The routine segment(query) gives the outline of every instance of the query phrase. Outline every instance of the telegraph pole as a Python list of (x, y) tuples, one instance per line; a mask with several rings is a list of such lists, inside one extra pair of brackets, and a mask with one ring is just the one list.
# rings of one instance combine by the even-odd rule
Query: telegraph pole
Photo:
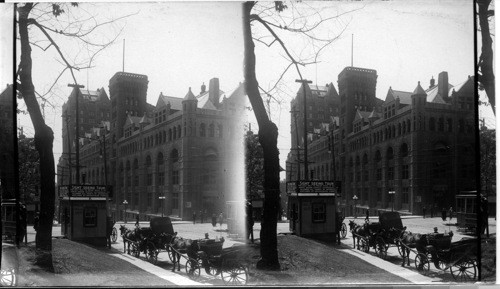
[(300, 152), (299, 139), (297, 121), (297, 112), (294, 107), (294, 110), (290, 111), (293, 113), (295, 126), (295, 130), (297, 149), (297, 166), (298, 164), (297, 173), (297, 180), (300, 180)]
[(103, 124), (101, 128), (105, 129), (104, 130), (103, 137), (103, 146), (104, 170), (105, 185), (106, 191), (106, 213), (107, 217), (110, 217), (109, 200), (108, 181), (107, 168), (107, 164), (106, 145), (106, 139), (105, 135), (107, 132), (107, 127)]
[(302, 83), (304, 99), (303, 101), (304, 109), (304, 166), (305, 172), (304, 176), (305, 176), (304, 180), (308, 180), (308, 144), (307, 146), (308, 140), (308, 136), (307, 131), (308, 127), (307, 116), (307, 107), (306, 86), (308, 83), (312, 83), (312, 81), (304, 79), (298, 79), (294, 82)]
[(80, 184), (80, 174), (79, 153), (79, 136), (80, 138), (79, 129), (79, 107), (78, 103), (79, 103), (78, 99), (81, 93), (79, 88), (84, 88), (84, 86), (83, 85), (73, 84), (68, 84), (68, 87), (73, 87), (76, 92), (76, 98), (75, 96), (76, 103), (75, 108), (76, 112), (75, 123), (76, 121), (75, 127), (76, 125), (76, 134), (75, 138), (76, 142), (76, 185)]
[(70, 114), (69, 116), (66, 109), (64, 117), (66, 121), (66, 127), (68, 146), (68, 162), (69, 174), (69, 178), (68, 185), (71, 185), (72, 181), (72, 177), (71, 162), (72, 162), (71, 157), (71, 142), (69, 126), (69, 122)]

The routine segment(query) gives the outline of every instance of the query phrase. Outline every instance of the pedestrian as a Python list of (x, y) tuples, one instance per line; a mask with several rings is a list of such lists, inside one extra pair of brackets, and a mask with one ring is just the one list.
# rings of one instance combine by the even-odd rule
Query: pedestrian
[(223, 219), (223, 214), (222, 211), (219, 215), (219, 220), (220, 226), (222, 229)]
[(434, 212), (434, 206), (431, 206), (430, 208), (431, 212), (430, 210), (431, 214), (431, 218), (433, 218)]
[(425, 220), (426, 212), (426, 207), (424, 206), (422, 210), (423, 210), (423, 217)]
[(366, 209), (366, 213), (365, 222), (369, 222), (369, 209)]
[(217, 221), (217, 217), (215, 213), (213, 213), (212, 216), (212, 223), (213, 227), (216, 227)]
[(196, 220), (196, 213), (197, 212), (193, 211), (193, 224), (195, 224)]
[(34, 218), (34, 223), (33, 227), (36, 232), (38, 230), (39, 222), (39, 212), (37, 212)]
[(111, 247), (111, 237), (114, 223), (111, 217), (112, 216), (107, 216), (106, 219), (106, 232), (108, 248), (110, 249)]
[(204, 223), (204, 216), (205, 218), (204, 213), (203, 211), (200, 211), (201, 223)]
[(449, 215), (449, 221), (451, 221), (453, 216), (453, 210), (451, 206), (448, 211)]
[(445, 221), (446, 221), (447, 216), (447, 212), (445, 208), (443, 206), (442, 211), (442, 220)]
[(342, 220), (340, 212), (336, 212), (335, 214), (336, 222), (336, 240), (338, 245), (342, 244), (341, 243), (341, 234)]
[(254, 243), (253, 227), (254, 223), (253, 214), (253, 208), (251, 203), (247, 201), (246, 206), (246, 212), (247, 238), (248, 239), (250, 238), (252, 243)]

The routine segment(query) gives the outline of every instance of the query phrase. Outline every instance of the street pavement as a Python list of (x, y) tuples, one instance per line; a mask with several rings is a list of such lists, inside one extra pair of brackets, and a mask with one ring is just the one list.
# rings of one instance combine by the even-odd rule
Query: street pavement
[[(431, 267), (431, 274), (423, 275), (416, 270), (413, 263), (414, 253), (410, 255), (411, 267), (401, 267), (402, 259), (399, 255), (396, 247), (389, 247), (387, 260), (382, 260), (372, 252), (365, 253), (354, 249), (351, 234), (342, 240), (342, 245), (335, 248), (343, 251), (355, 257), (360, 258), (380, 268), (405, 279), (415, 284), (445, 284), (453, 281), (449, 271), (443, 272)], [(119, 236), (117, 242), (113, 244), (108, 254), (124, 260), (173, 284), (182, 286), (213, 285), (219, 286), (223, 284), (220, 278), (210, 276), (202, 272), (201, 282), (196, 282), (188, 278), (182, 265), (180, 272), (171, 272), (172, 267), (167, 253), (163, 252), (158, 255), (158, 263), (154, 265), (146, 261), (143, 256), (136, 258), (124, 253), (124, 248), (122, 240)], [(229, 238), (227, 232), (227, 225), (223, 223), (222, 227), (218, 224), (214, 227), (209, 223), (195, 223), (184, 221), (173, 221), (174, 231), (184, 238), (197, 239), (204, 238), (206, 232), (210, 238), (225, 237), (224, 247), (230, 247), (235, 244), (243, 244), (246, 240), (241, 239)], [(419, 216), (402, 216), (402, 224), (410, 231), (417, 233), (431, 233), (434, 227), (438, 227), (438, 232), (447, 232), (451, 230), (454, 232), (452, 243), (468, 236), (456, 231), (456, 227), (449, 222), (437, 217), (432, 218)], [(278, 234), (290, 233), (288, 221), (278, 223), (277, 230)], [(364, 217), (355, 218), (347, 217), (343, 222), (347, 224), (351, 220), (359, 224), (364, 223)], [(496, 234), (496, 221), (491, 217), (489, 224), (490, 234)], [(256, 222), (254, 226), (254, 239), (260, 238), (260, 223)], [(121, 224), (131, 229), (135, 227), (135, 222), (130, 222), (126, 224), (118, 222), (115, 226), (117, 230)], [(34, 232), (32, 227), (28, 227), (28, 242), (34, 241)], [(53, 229), (53, 237), (61, 236), (60, 226), (55, 225)], [(149, 227), (149, 222), (140, 222), (140, 226)], [(374, 222), (378, 221), (378, 217), (371, 217), (369, 221)], [(180, 263), (184, 264), (185, 260)]]

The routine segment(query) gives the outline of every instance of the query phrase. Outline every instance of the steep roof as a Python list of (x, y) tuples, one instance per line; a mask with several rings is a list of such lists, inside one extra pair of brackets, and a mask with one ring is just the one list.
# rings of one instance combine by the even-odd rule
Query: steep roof
[(159, 107), (166, 106), (169, 102), (170, 104), (171, 109), (176, 110), (181, 110), (182, 108), (182, 103), (183, 99), (170, 96), (162, 95), (164, 94), (160, 93), (156, 106), (156, 108), (161, 108)]
[(413, 95), (426, 95), (426, 93), (423, 89), (420, 84), (420, 81), (418, 81), (417, 87), (415, 89), (412, 94)]
[[(438, 84), (427, 89), (426, 92), (427, 96), (426, 101), (432, 103), (446, 103), (446, 102), (443, 98), (438, 92)], [(453, 89), (453, 85), (449, 84), (448, 85), (448, 89), (451, 90)], [(451, 95), (451, 94), (452, 93), (448, 94)]]
[(191, 89), (191, 87), (189, 87), (189, 90), (187, 94), (185, 95), (184, 100), (196, 100), (196, 98), (192, 92)]

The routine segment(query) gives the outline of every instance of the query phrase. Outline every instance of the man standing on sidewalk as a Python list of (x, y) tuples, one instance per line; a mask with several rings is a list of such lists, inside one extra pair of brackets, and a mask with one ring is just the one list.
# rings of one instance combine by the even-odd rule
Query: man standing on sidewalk
[(195, 224), (196, 220), (196, 213), (197, 212), (193, 211), (193, 224)]
[(423, 210), (423, 217), (425, 220), (426, 212), (426, 207), (424, 206), (422, 210)]

